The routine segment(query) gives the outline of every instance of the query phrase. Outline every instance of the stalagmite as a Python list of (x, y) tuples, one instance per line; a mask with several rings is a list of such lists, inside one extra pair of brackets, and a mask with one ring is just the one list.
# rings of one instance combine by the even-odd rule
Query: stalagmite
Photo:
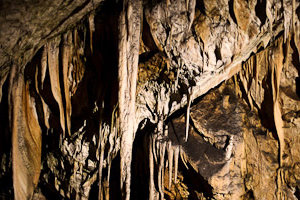
[(141, 28), (142, 6), (142, 0), (129, 0), (123, 2), (123, 9), (120, 15), (119, 22), (119, 97), (119, 108), (121, 143), (120, 156), (121, 160), (120, 162), (121, 186), (122, 198), (128, 200), (130, 199), (131, 164), (133, 139), (136, 126), (135, 125), (135, 100), (136, 96), (137, 74), (138, 67), (139, 47), (140, 32)]
[(65, 123), (64, 110), (63, 106), (61, 89), (60, 85), (59, 70), (59, 46), (60, 40), (61, 39), (57, 38), (55, 40), (48, 43), (48, 66), (50, 78), (51, 86), (52, 93), (54, 98), (58, 104), (60, 115), (60, 122), (63, 133), (63, 137), (65, 134)]
[(63, 81), (64, 85), (65, 103), (65, 113), (67, 125), (68, 134), (71, 135), (71, 121), (72, 107), (71, 102), (70, 87), (68, 79), (69, 69), (69, 63), (71, 59), (72, 51), (72, 36), (71, 32), (69, 32), (64, 35), (63, 48), (62, 53)]
[(12, 136), (12, 148), (13, 176), (14, 194), (16, 200), (23, 200), (31, 199), (35, 188), (37, 185), (39, 178), (41, 166), (41, 129), (39, 125), (36, 108), (35, 107), (35, 102), (34, 98), (30, 96), (29, 86), (29, 82), (25, 83), (23, 71), (19, 71), (18, 67), (14, 65), (11, 69), (10, 76), (9, 101)]

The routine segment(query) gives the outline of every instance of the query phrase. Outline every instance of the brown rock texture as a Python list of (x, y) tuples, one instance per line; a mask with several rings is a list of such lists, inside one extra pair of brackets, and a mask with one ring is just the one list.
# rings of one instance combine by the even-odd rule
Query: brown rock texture
[(2, 0), (0, 6), (0, 199), (106, 199), (162, 199), (214, 199), (218, 200), (261, 199), (300, 199), (300, 86), (300, 2), (295, 0), (136, 0), (76, 0), (14, 1)]

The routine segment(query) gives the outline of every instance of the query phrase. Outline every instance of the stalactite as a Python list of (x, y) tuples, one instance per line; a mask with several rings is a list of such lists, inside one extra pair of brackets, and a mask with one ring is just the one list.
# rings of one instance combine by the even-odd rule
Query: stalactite
[[(249, 59), (249, 63), (247, 65), (248, 74), (247, 78), (249, 79), (248, 81), (249, 83), (250, 81), (252, 85), (253, 79), (254, 78), (252, 78), (251, 82), (250, 79), (249, 77), (254, 77), (254, 72), (253, 74), (254, 66), (254, 61), (253, 63), (254, 56), (253, 56)], [(253, 110), (253, 101), (251, 96), (251, 92), (249, 88), (247, 91), (248, 91), (247, 94), (247, 98), (250, 105), (250, 109)]]
[(89, 25), (90, 41), (90, 49), (93, 54), (93, 34), (95, 30), (95, 22), (94, 24), (95, 13), (91, 13), (89, 16), (88, 21), (89, 21)]
[(166, 150), (166, 142), (164, 138), (165, 138), (167, 134), (166, 127), (163, 131), (163, 122), (162, 120), (159, 126), (158, 124), (158, 129), (160, 129), (158, 133), (157, 133), (159, 136), (159, 141), (157, 141), (159, 145), (158, 148), (159, 153), (158, 168), (158, 187), (160, 195), (160, 198), (163, 200), (164, 194), (164, 173), (165, 152)]
[(2, 89), (3, 85), (5, 82), (8, 76), (8, 72), (6, 73), (1, 77), (0, 75), (0, 102), (1, 104), (2, 96)]
[(187, 162), (186, 156), (182, 148), (180, 147), (179, 149), (179, 153), (181, 160), (185, 166), (187, 170), (188, 168), (189, 170), (188, 164), (187, 166), (188, 160)]
[(281, 111), (280, 107), (279, 96), (279, 91), (280, 79), (283, 66), (283, 57), (282, 40), (280, 40), (276, 42), (276, 49), (273, 54), (271, 59), (271, 63), (274, 67), (271, 68), (271, 80), (272, 84), (273, 104), (274, 120), (278, 137), (279, 139), (280, 157), (280, 166), (282, 166), (282, 162), (284, 149), (285, 148), (284, 141), (284, 137), (283, 124)]
[(47, 129), (50, 129), (49, 119), (50, 117), (50, 110), (48, 106), (44, 100), (44, 99), (40, 93), (40, 90), (38, 85), (39, 83), (38, 77), (39, 73), (42, 69), (38, 69), (40, 68), (37, 65), (35, 76), (35, 88), (41, 100), (42, 104), (43, 111), (44, 117), (44, 122)]
[(185, 142), (187, 142), (188, 138), (189, 130), (190, 114), (190, 109), (193, 98), (192, 89), (191, 87), (189, 90), (189, 93), (187, 95), (187, 106), (186, 121), (186, 127), (185, 138)]
[(272, 14), (273, 8), (273, 0), (266, 0), (266, 15), (269, 21), (269, 26), (270, 32), (272, 32), (273, 24), (273, 19), (274, 21), (273, 16), (273, 12)]
[[(157, 126), (154, 132), (151, 136), (149, 145), (151, 145), (151, 149), (149, 151), (149, 165), (150, 171), (149, 192), (149, 199), (158, 200), (160, 196), (161, 200), (162, 199), (164, 195), (163, 196), (164, 186), (164, 169), (165, 169), (164, 165), (165, 159), (166, 143), (165, 138), (168, 133), (164, 124), (163, 115), (160, 115), (158, 121)], [(156, 175), (157, 180), (158, 192), (155, 188), (154, 173), (154, 167), (158, 165), (157, 172), (157, 177)]]
[(179, 146), (175, 146), (174, 149), (174, 182), (177, 183), (178, 166), (179, 152)]
[(68, 76), (71, 77), (72, 81), (71, 94), (72, 97), (76, 92), (77, 90), (79, 85), (83, 78), (85, 73), (85, 66), (86, 68), (84, 61), (84, 52), (85, 38), (82, 42), (82, 40), (79, 36), (79, 33), (80, 29), (75, 28), (73, 31), (73, 46), (72, 44), (73, 51), (72, 62), (70, 63), (69, 72), (72, 75)]
[(253, 107), (253, 101), (251, 95), (250, 84), (252, 84), (254, 74), (253, 72), (254, 64), (253, 57), (252, 57), (248, 59), (248, 61), (242, 64), (242, 72), (238, 73), (241, 75), (239, 77), (242, 83), (243, 87), (245, 91), (248, 102), (251, 109), (252, 111)]
[(285, 43), (287, 39), (289, 34), (292, 27), (294, 17), (293, 6), (294, 5), (293, 0), (283, 0), (283, 6), (284, 28), (284, 41)]
[(163, 200), (164, 198), (164, 192), (165, 188), (164, 190), (165, 176), (166, 167), (165, 160), (165, 155), (167, 151), (168, 140), (167, 142), (166, 138), (168, 138), (168, 127), (166, 124), (164, 127), (164, 135), (163, 148), (162, 152), (163, 150), (162, 158), (163, 156), (162, 171), (162, 175), (161, 179), (162, 183), (162, 188), (161, 199)]
[(295, 18), (294, 25), (294, 29), (295, 29), (293, 34), (293, 38), (295, 43), (295, 45), (297, 49), (299, 57), (299, 61), (300, 59), (300, 33), (299, 35), (300, 31), (300, 21), (296, 16)]
[[(93, 177), (88, 178), (83, 185), (83, 188), (90, 188), (95, 181), (97, 180), (98, 175), (99, 174), (95, 173), (91, 176)], [(88, 196), (90, 191), (89, 191), (87, 195), (85, 196)]]
[[(111, 127), (108, 141), (110, 146), (108, 151), (107, 160), (108, 170), (107, 176), (107, 180), (111, 180), (110, 179), (110, 177), (111, 165), (112, 161), (115, 157), (120, 148), (119, 144), (118, 129), (118, 116), (116, 110), (117, 112), (117, 105), (112, 112)], [(109, 185), (109, 181), (108, 182)]]
[(142, 0), (135, 1), (133, 0), (124, 1), (123, 8), (119, 20), (119, 78), (119, 108), (121, 141), (120, 158), (121, 158), (120, 165), (122, 199), (130, 200), (131, 165), (133, 140), (135, 129), (135, 103), (136, 93), (137, 75), (139, 51), (139, 43), (141, 26), (142, 8)]
[[(283, 174), (282, 169), (284, 165), (283, 159), (284, 159), (285, 144), (285, 140), (282, 117), (279, 92), (280, 94), (280, 85), (281, 73), (284, 65), (287, 65), (289, 62), (288, 55), (289, 57), (289, 41), (287, 44), (286, 54), (284, 57), (283, 44), (285, 40), (285, 36), (278, 38), (275, 42), (275, 44), (268, 48), (258, 55), (251, 57), (247, 62), (243, 64), (243, 68), (240, 77), (241, 81), (246, 93), (248, 101), (252, 109), (253, 106), (252, 99), (249, 95), (250, 93), (254, 99), (258, 100), (257, 105), (258, 104), (260, 108), (262, 103), (259, 96), (260, 94), (261, 96), (259, 87), (264, 87), (259, 85), (261, 75), (266, 76), (262, 80), (267, 80), (271, 82), (261, 84), (270, 84), (272, 92), (273, 112), (273, 118), (278, 138), (279, 148), (279, 167), (277, 177), (277, 187), (278, 194), (276, 195), (280, 198), (284, 198), (284, 194), (282, 185), (285, 183), (282, 179)], [(257, 61), (260, 57), (263, 58), (263, 63), (258, 64)], [(253, 83), (256, 90), (252, 91), (250, 88)], [(226, 154), (226, 159), (230, 159), (230, 155)], [(252, 82), (255, 75), (255, 83)], [(265, 67), (265, 69), (260, 69), (260, 67)], [(272, 79), (270, 80), (266, 77), (268, 76)], [(255, 74), (253, 73), (255, 68)], [(257, 58), (255, 57), (260, 56)]]
[[(241, 81), (241, 82), (246, 94), (248, 94), (248, 83), (246, 78), (247, 76), (245, 67), (246, 65), (246, 63), (242, 64), (242, 70), (243, 71), (239, 72), (239, 77)], [(247, 96), (248, 98), (248, 95)]]
[(153, 153), (153, 157), (155, 162), (158, 162), (158, 152), (157, 152), (159, 148), (157, 146), (158, 143), (156, 142), (158, 135), (156, 134), (153, 135), (154, 142), (152, 144)]
[(65, 114), (67, 125), (68, 134), (71, 135), (71, 121), (72, 107), (71, 102), (70, 87), (68, 79), (69, 69), (69, 62), (71, 61), (72, 49), (72, 36), (71, 32), (69, 32), (64, 35), (63, 48), (62, 53), (63, 81), (64, 85), (65, 103)]
[(18, 67), (14, 65), (11, 69), (10, 76), (9, 101), (12, 137), (12, 151), (14, 196), (16, 200), (31, 199), (32, 196), (39, 179), (41, 164), (41, 129), (39, 125), (36, 108), (35, 107), (35, 99), (30, 94), (29, 82), (25, 83), (23, 71), (19, 71)]
[[(251, 95), (258, 99), (259, 91), (259, 81), (260, 71), (269, 71), (271, 79), (269, 84), (271, 85), (272, 89), (273, 113), (275, 126), (277, 133), (279, 141), (279, 153), (280, 151), (279, 162), (280, 166), (282, 166), (283, 153), (285, 148), (284, 141), (284, 134), (282, 117), (279, 98), (280, 80), (282, 69), (284, 65), (282, 61), (285, 61), (285, 65), (289, 63), (288, 58), (289, 50), (289, 46), (287, 46), (287, 54), (284, 60), (283, 44), (284, 38), (281, 37), (275, 41), (275, 45), (268, 48), (258, 55), (251, 57), (247, 62), (243, 64), (242, 71), (240, 74), (240, 79), (244, 88), (248, 101), (250, 104), (251, 108), (253, 108), (253, 101)], [(264, 60), (262, 64), (258, 64), (257, 61), (258, 60), (257, 56), (261, 56)], [(254, 92), (249, 89), (252, 84), (254, 84), (255, 88)], [(260, 65), (266, 68), (267, 69), (260, 69)], [(252, 83), (254, 75), (255, 77), (254, 82), (256, 83)], [(262, 75), (268, 76), (268, 72)], [(261, 102), (256, 102), (257, 104), (261, 104)], [(253, 73), (255, 68), (255, 74)]]
[(46, 76), (47, 68), (47, 64), (48, 60), (47, 56), (48, 50), (48, 46), (47, 42), (44, 46), (41, 59), (41, 78), (40, 76), (41, 80), (41, 87), (43, 90), (44, 81)]
[(179, 61), (179, 66), (177, 70), (176, 77), (174, 85), (174, 91), (175, 93), (178, 87), (179, 76), (181, 72), (182, 64), (181, 63), (181, 59), (179, 59), (178, 63)]
[[(284, 66), (284, 64), (288, 64), (288, 57), (289, 49), (287, 52), (286, 59), (286, 63), (283, 63), (283, 50), (282, 48), (283, 42), (283, 40), (276, 41), (276, 50), (274, 50), (271, 58), (271, 62), (274, 67), (272, 67), (271, 72), (272, 91), (273, 97), (273, 106), (274, 120), (278, 138), (279, 142), (279, 165), (281, 169), (278, 170), (277, 180), (278, 190), (278, 195), (277, 195), (279, 199), (284, 199), (286, 198), (284, 192), (283, 193), (284, 176), (282, 167), (284, 166), (283, 157), (285, 149), (285, 141), (282, 116), (281, 111), (279, 99), (279, 94), (281, 73)], [(286, 40), (284, 37), (284, 41)], [(286, 45), (289, 45), (289, 41), (288, 44)]]
[[(109, 127), (104, 123), (100, 125), (99, 142), (99, 167), (98, 171), (99, 183), (99, 199), (108, 199), (109, 197), (103, 197), (103, 192), (108, 195), (108, 191), (110, 176), (110, 169), (112, 160), (120, 149), (121, 190), (123, 199), (130, 199), (131, 166), (132, 148), (137, 124), (135, 110), (138, 56), (142, 11), (142, 0), (124, 0), (123, 10), (120, 15), (119, 28), (119, 109), (119, 130), (113, 124)], [(85, 65), (83, 60), (88, 58), (84, 56), (86, 38), (85, 34), (89, 34), (90, 49), (93, 54), (93, 35), (95, 31), (94, 13), (91, 13), (88, 18), (89, 33), (83, 28), (83, 39), (81, 33), (82, 29), (75, 28), (74, 39), (69, 32), (64, 35), (62, 45), (62, 66), (59, 66), (59, 40), (47, 43), (44, 48), (41, 59), (41, 66), (35, 74), (35, 89), (41, 100), (46, 128), (50, 129), (49, 119), (50, 115), (50, 110), (41, 94), (46, 83), (46, 74), (48, 69), (53, 96), (58, 105), (60, 118), (60, 123), (63, 133), (67, 132), (71, 135), (71, 119), (72, 111), (71, 98), (83, 77)], [(29, 178), (27, 167), (37, 163), (23, 163), (31, 161), (32, 149), (21, 152), (20, 145), (24, 148), (24, 141), (18, 140), (21, 134), (41, 133), (34, 104), (34, 98), (30, 96), (31, 83), (24, 81), (24, 72), (20, 70), (20, 76), (16, 72), (17, 66), (11, 70), (10, 97), (10, 116), (12, 120), (14, 172), (18, 170), (25, 170), (25, 174), (14, 173), (16, 199), (24, 199), (31, 193), (36, 184), (36, 175), (32, 176), (35, 180), (31, 183), (25, 182), (29, 189), (19, 183), (24, 180)], [(163, 199), (164, 190), (165, 155), (167, 150), (169, 180), (168, 185), (170, 190), (172, 184), (172, 176), (177, 184), (178, 165), (179, 153), (184, 164), (186, 165), (181, 147), (165, 141), (166, 134), (162, 134), (161, 129), (149, 141), (149, 166), (150, 170), (149, 199)], [(271, 68), (271, 84), (272, 88), (274, 120), (279, 140), (280, 150), (280, 166), (283, 167), (284, 137), (283, 122), (281, 118), (279, 91), (280, 74), (282, 70), (282, 59), (277, 52), (274, 58), (268, 58), (270, 53), (265, 53), (266, 65), (275, 66)], [(256, 63), (257, 56), (252, 57), (243, 66), (243, 70), (240, 74), (240, 79), (244, 87), (247, 99), (252, 109), (256, 97), (252, 96), (251, 78), (255, 78), (255, 95), (258, 94), (260, 69)], [(282, 0), (285, 32), (284, 33), (284, 41), (291, 29), (298, 29), (294, 24), (297, 17), (295, 13), (295, 0)], [(183, 72), (188, 67), (182, 52), (174, 48), (174, 56), (167, 62), (172, 64), (178, 59), (179, 66), (174, 89), (174, 94), (185, 78)], [(166, 29), (168, 48), (173, 48), (171, 44), (175, 37), (171, 32), (177, 27), (172, 26), (170, 19), (177, 13), (170, 1), (166, 0), (166, 9), (167, 21), (161, 29)], [(277, 5), (273, 0), (266, 0), (266, 13), (269, 24), (270, 31), (281, 23), (276, 9)], [(184, 14), (184, 20), (188, 19), (188, 29), (193, 28), (196, 0), (185, 0), (186, 6)], [(189, 91), (187, 98), (185, 141), (189, 138), (189, 125), (190, 109), (193, 99), (193, 94)], [(208, 47), (203, 51), (202, 46), (200, 50), (203, 57), (203, 64), (209, 71), (210, 65), (209, 54), (207, 54)], [(230, 138), (227, 150), (226, 159), (230, 159), (232, 151), (232, 138)], [(77, 160), (74, 164), (74, 176), (77, 171), (82, 173), (83, 167)], [(159, 49), (163, 50), (161, 43), (151, 28), (153, 38)], [(284, 182), (283, 171), (278, 174), (278, 188)], [(299, 51), (299, 34), (294, 35), (296, 46)], [(1, 77), (0, 84), (0, 102), (2, 94), (1, 88), (6, 78)], [(69, 84), (70, 73), (72, 73), (74, 85)], [(103, 177), (103, 170), (107, 166), (107, 177)], [(289, 12), (291, 4), (293, 8), (292, 19)], [(159, 128), (165, 122), (159, 118)], [(205, 19), (205, 14), (201, 10), (199, 15)], [(26, 135), (25, 142), (30, 143), (30, 138)], [(40, 142), (38, 138), (33, 144), (38, 146)], [(257, 16), (254, 16), (253, 23), (255, 27)], [(157, 179), (158, 181), (158, 191), (155, 189)], [(240, 53), (237, 46), (234, 53)], [(77, 193), (76, 198), (81, 198), (81, 194)], [(237, 55), (232, 55), (232, 63)], [(158, 178), (155, 174), (158, 165)], [(73, 41), (76, 48), (71, 48)], [(174, 20), (182, 19), (176, 16)], [(74, 64), (74, 70), (72, 70), (71, 64)], [(235, 75), (236, 87), (238, 81)], [(228, 34), (232, 30), (228, 27)], [(39, 148), (35, 152), (41, 153)], [(263, 33), (269, 36), (273, 34)], [(285, 64), (289, 64), (287, 58)], [(61, 86), (65, 86), (63, 92)], [(265, 25), (259, 28), (264, 29)], [(91, 184), (88, 181), (85, 185)], [(61, 72), (63, 77), (59, 77)], [(40, 80), (41, 85), (37, 85)], [(93, 177), (93, 181), (98, 178)], [(195, 33), (187, 33), (191, 35)], [(241, 54), (245, 54), (244, 50)]]
[(295, 29), (296, 17), (297, 13), (296, 15), (296, 0), (292, 0), (292, 33), (294, 34), (295, 33)]
[(189, 29), (191, 29), (194, 19), (195, 13), (196, 0), (186, 0), (186, 7), (188, 8), (186, 8), (188, 12)]
[(154, 162), (153, 151), (154, 153), (155, 149), (153, 149), (153, 143), (155, 143), (155, 138), (151, 137), (150, 136), (149, 145), (149, 171), (150, 169), (149, 177), (149, 200), (156, 200), (157, 198), (157, 196), (154, 181)]
[(234, 75), (234, 79), (235, 93), (237, 96), (242, 97), (241, 90), (239, 84), (238, 77), (240, 76), (241, 72), (239, 72), (239, 73)]
[[(112, 161), (117, 155), (119, 151), (120, 147), (119, 141), (120, 139), (117, 132), (118, 128), (118, 123), (117, 106), (113, 109), (110, 126), (105, 122), (102, 121), (103, 112), (102, 112), (104, 108), (104, 104), (101, 105), (103, 105), (100, 111), (99, 134), (98, 145), (96, 153), (96, 157), (99, 161), (98, 174), (98, 199), (104, 200), (103, 199), (109, 200), (109, 185), (111, 165)], [(107, 170), (107, 175), (103, 176), (103, 169), (106, 168)]]
[(52, 93), (54, 98), (58, 104), (59, 108), (60, 116), (60, 122), (63, 133), (63, 137), (65, 134), (65, 123), (64, 110), (61, 91), (59, 73), (59, 48), (60, 38), (58, 37), (53, 41), (49, 42), (47, 46), (48, 48), (48, 66), (50, 78), (51, 86)]
[(108, 137), (108, 136), (110, 132), (110, 127), (108, 125), (104, 124), (100, 124), (99, 137), (99, 141), (100, 149), (99, 147), (100, 152), (99, 161), (99, 171), (98, 169), (99, 177), (99, 191), (98, 198), (99, 200), (103, 200), (103, 196), (102, 179), (102, 175), (104, 160), (104, 153)]
[(169, 177), (167, 178), (169, 178), (168, 183), (169, 190), (171, 189), (172, 179), (173, 163), (173, 151), (172, 142), (170, 141), (169, 140), (167, 148), (168, 156), (168, 161), (169, 175), (168, 173)]
[(260, 68), (257, 62), (257, 56), (254, 57), (255, 62), (254, 60), (255, 64), (255, 74), (256, 72), (255, 77), (255, 94), (254, 94), (256, 99), (258, 98), (259, 94), (258, 90), (259, 88), (259, 78)]
[(163, 183), (164, 177), (164, 170), (165, 154), (166, 143), (167, 142), (163, 141), (161, 142), (160, 143), (160, 158), (159, 162), (158, 177), (158, 184), (160, 196), (160, 199), (163, 200), (164, 194), (164, 181)]

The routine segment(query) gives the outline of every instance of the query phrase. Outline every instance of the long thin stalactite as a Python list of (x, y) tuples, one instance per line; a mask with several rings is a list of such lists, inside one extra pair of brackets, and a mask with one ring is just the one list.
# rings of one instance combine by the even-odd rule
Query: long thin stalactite
[(119, 76), (118, 74), (119, 82), (119, 112), (121, 141), (120, 154), (121, 162), (120, 160), (121, 190), (123, 199), (129, 200), (130, 198), (131, 167), (133, 139), (136, 127), (135, 116), (135, 105), (136, 91), (138, 67), (139, 47), (139, 43), (141, 26), (142, 8), (142, 0), (129, 0), (123, 2), (123, 9), (120, 15), (119, 22)]

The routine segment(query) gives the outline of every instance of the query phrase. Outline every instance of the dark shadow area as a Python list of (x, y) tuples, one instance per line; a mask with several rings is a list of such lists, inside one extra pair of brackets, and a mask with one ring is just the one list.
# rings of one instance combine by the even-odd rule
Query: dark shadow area
[[(276, 132), (275, 122), (274, 122), (273, 103), (273, 98), (271, 82), (271, 73), (268, 73), (267, 78), (268, 79), (264, 80), (263, 79), (262, 86), (264, 90), (264, 100), (262, 101), (261, 108), (259, 111), (259, 115), (263, 126), (272, 132)], [(277, 137), (276, 134), (274, 137), (278, 138)]]
[(64, 198), (57, 192), (55, 188), (52, 184), (48, 184), (44, 181), (40, 181), (38, 186), (41, 190), (41, 191), (46, 198), (49, 199), (63, 200), (66, 198)]
[(182, 117), (178, 119), (173, 119), (172, 122), (168, 124), (169, 130), (169, 134), (168, 136), (171, 141), (173, 145), (179, 145), (182, 147), (182, 151), (189, 157), (189, 162), (192, 162), (197, 169), (199, 173), (206, 179), (207, 179), (220, 170), (224, 166), (225, 162), (225, 152), (223, 149), (219, 149), (204, 140), (201, 134), (195, 131), (194, 127), (190, 124), (189, 136), (187, 142), (184, 141), (185, 135), (185, 120), (182, 120)]
[(296, 85), (296, 94), (299, 99), (300, 99), (300, 66), (299, 53), (294, 40), (294, 38), (293, 36), (290, 42), (291, 46), (291, 47), (293, 51), (292, 58), (292, 64), (294, 65), (298, 72), (298, 77), (296, 77), (296, 81), (295, 79)]
[[(42, 130), (42, 168), (39, 182), (38, 187), (41, 191), (44, 196), (48, 199), (65, 199), (57, 191), (55, 187), (55, 180), (53, 176), (48, 176), (51, 171), (47, 164), (47, 157), (50, 152), (60, 161), (62, 154), (60, 150), (60, 146), (59, 142), (62, 135), (62, 130), (59, 117), (60, 116), (58, 103), (56, 101), (52, 93), (50, 81), (49, 69), (47, 69), (45, 78), (43, 86), (39, 77), (41, 77), (41, 60), (43, 48), (41, 48), (34, 57), (28, 64), (25, 69), (25, 81), (29, 82), (30, 95), (35, 98), (38, 120), (39, 120), (39, 124)], [(41, 96), (45, 102), (48, 106), (51, 111), (49, 118), (49, 124), (51, 128), (48, 131), (45, 125), (44, 113), (42, 106), (42, 101)], [(70, 175), (72, 167), (66, 162), (63, 169), (59, 163), (56, 168), (59, 172), (60, 177), (64, 175)], [(67, 188), (68, 186), (62, 183), (60, 188)], [(38, 74), (37, 75), (38, 79), (35, 79), (36, 69)], [(60, 87), (63, 85), (62, 80), (60, 80)], [(36, 84), (38, 87), (38, 91), (35, 86)], [(38, 94), (39, 90), (41, 97)], [(62, 92), (62, 96), (64, 95)]]
[(266, 14), (266, 0), (258, 0), (256, 5), (255, 8), (256, 16), (260, 19), (261, 23), (261, 25), (262, 27), (265, 23), (267, 17)]
[(12, 175), (11, 148), (11, 133), (9, 127), (9, 123), (8, 102), (8, 96), (9, 74), (8, 77), (4, 84), (2, 88), (2, 97), (0, 105), (0, 165), (0, 200), (8, 200), (13, 199), (13, 188)]
[(109, 194), (110, 195), (109, 199), (114, 200), (120, 200), (121, 198), (120, 181), (120, 155), (119, 152), (115, 159), (113, 159), (111, 167), (111, 173), (109, 183), (110, 187)]
[(204, 2), (203, 0), (197, 0), (196, 3), (196, 9), (199, 9), (202, 14), (206, 15), (206, 11), (205, 7)]
[(197, 192), (198, 193), (203, 193), (204, 197), (207, 199), (212, 199), (213, 197), (213, 188), (209, 185), (208, 181), (204, 179), (201, 175), (194, 170), (190, 164), (188, 164), (188, 167), (189, 169), (186, 168), (181, 159), (180, 159), (178, 168), (180, 173), (182, 173), (183, 177), (184, 177), (183, 182), (187, 185), (189, 193), (190, 193), (189, 199), (194, 200), (198, 200)]
[[(120, 155), (119, 152), (115, 159), (112, 160), (110, 175), (109, 186), (109, 199), (112, 200), (117, 200), (121, 199), (120, 182)], [(99, 189), (99, 180), (97, 177), (97, 179), (93, 184), (91, 187), (90, 196), (89, 194), (89, 199), (92, 200), (98, 199)], [(103, 177), (107, 177), (107, 168), (104, 168), (103, 171)]]
[(300, 7), (299, 5), (296, 9), (296, 13), (299, 20), (300, 20)]
[[(144, 12), (143, 18), (142, 35), (142, 40), (144, 44), (149, 50), (151, 52), (154, 54), (159, 51), (157, 46), (156, 46), (155, 42), (151, 33), (150, 27), (146, 19), (145, 14)], [(138, 62), (143, 62), (143, 60), (138, 60), (140, 61)], [(143, 57), (141, 58), (143, 59)]]
[[(262, 87), (264, 90), (264, 98), (261, 105), (261, 109), (259, 109), (254, 100), (254, 105), (258, 110), (259, 117), (261, 120), (262, 125), (266, 128), (271, 132), (276, 132), (275, 124), (274, 120), (273, 105), (273, 98), (271, 80), (271, 73), (268, 73), (266, 78), (263, 79), (262, 83)], [(246, 101), (249, 106), (250, 104), (245, 89), (241, 81), (239, 79), (239, 88), (241, 89), (242, 93), (242, 98)], [(276, 138), (278, 136), (274, 135), (275, 139)], [(253, 68), (256, 69), (255, 65)], [(248, 84), (251, 85), (251, 83)], [(255, 63), (256, 65), (256, 60)]]
[[(92, 50), (90, 46), (91, 39), (88, 28), (89, 26), (86, 18), (76, 28), (78, 36), (78, 41), (76, 45), (80, 45), (84, 42), (83, 49), (83, 53), (74, 55), (78, 65), (73, 65), (74, 69), (72, 76), (76, 83), (76, 89), (71, 99), (72, 106), (71, 125), (71, 135), (66, 134), (65, 140), (70, 144), (75, 144), (76, 139), (81, 136), (83, 137), (82, 142), (87, 142), (89, 145), (89, 159), (99, 165), (96, 157), (97, 145), (93, 141), (94, 135), (97, 142), (99, 139), (99, 125), (100, 119), (107, 124), (111, 123), (111, 115), (116, 106), (118, 99), (118, 21), (120, 10), (122, 6), (120, 1), (117, 5), (114, 1), (105, 1), (98, 9), (94, 19), (95, 29), (93, 33)], [(59, 187), (64, 191), (68, 191), (70, 178), (74, 172), (73, 162), (69, 161), (67, 156), (63, 154), (60, 145), (62, 134), (60, 126), (58, 106), (52, 94), (50, 84), (49, 72), (47, 72), (44, 87), (41, 91), (41, 95), (45, 98), (45, 102), (49, 105), (50, 110), (53, 111), (50, 117), (50, 124), (51, 130), (43, 130), (43, 153), (42, 157), (43, 161), (43, 169), (40, 184), (43, 193), (47, 199), (64, 199), (54, 187), (55, 178), (61, 178)], [(119, 155), (112, 161), (110, 181), (110, 199), (120, 199), (120, 160)], [(59, 161), (56, 170), (60, 174), (54, 174), (47, 164), (50, 153)], [(96, 180), (92, 186), (90, 194), (90, 199), (98, 199), (98, 180)], [(60, 69), (60, 83), (63, 99), (65, 103), (62, 74)], [(76, 190), (71, 190), (70, 199), (76, 199)], [(88, 165), (86, 161), (83, 167), (84, 170), (88, 170)], [(62, 65), (62, 58), (60, 53), (59, 64), (61, 68)], [(103, 176), (108, 173), (106, 167), (103, 171)], [(62, 43), (59, 50), (62, 51)], [(75, 33), (73, 32), (73, 39)]]
[(214, 52), (216, 56), (216, 60), (219, 61), (217, 60), (222, 60), (221, 51), (219, 47), (217, 45), (214, 51)]
[(298, 185), (296, 188), (296, 190), (294, 194), (298, 200), (300, 199), (300, 190)]
[(299, 98), (300, 98), (300, 77), (297, 77), (296, 80), (296, 93)]
[(139, 127), (138, 131), (137, 131), (133, 146), (133, 154), (131, 170), (132, 171), (131, 190), (131, 199), (136, 200), (144, 199), (148, 199), (149, 197), (149, 180), (150, 174), (149, 163), (149, 140), (154, 131), (155, 125), (151, 123), (148, 121), (142, 121), (140, 124), (146, 123), (145, 128), (141, 130), (141, 127)]
[(229, 13), (231, 17), (235, 24), (237, 24), (237, 20), (235, 16), (234, 9), (234, 1), (233, 0), (229, 0), (228, 5), (229, 3)]
[(246, 191), (248, 192), (243, 196), (244, 198), (245, 199), (250, 200), (254, 200), (255, 198), (254, 197), (253, 190), (248, 190), (250, 191)]

